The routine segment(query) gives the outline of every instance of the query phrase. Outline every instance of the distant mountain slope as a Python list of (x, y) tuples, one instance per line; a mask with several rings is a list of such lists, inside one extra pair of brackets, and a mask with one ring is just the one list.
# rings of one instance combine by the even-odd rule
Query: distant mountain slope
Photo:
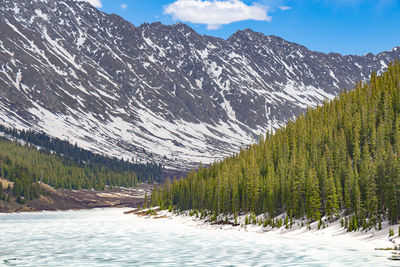
[(13, 192), (14, 196), (22, 196), (26, 199), (30, 200), (40, 197), (41, 192), (40, 183), (49, 185), (55, 188), (76, 189), (87, 189), (104, 190), (107, 185), (112, 186), (135, 187), (138, 183), (138, 177), (134, 171), (118, 169), (105, 166), (100, 167), (93, 164), (78, 164), (67, 158), (54, 154), (37, 151), (36, 147), (30, 147), (21, 145), (15, 142), (12, 142), (1, 137), (0, 140), (0, 178), (3, 178), (14, 183), (13, 188)]
[(259, 134), (270, 128), (277, 128), (304, 110), (338, 94), (342, 88), (353, 88), (355, 81), (367, 79), (372, 70), (383, 71), (389, 62), (400, 57), (400, 48), (376, 55), (350, 56), (317, 53), (275, 36), (268, 36), (248, 30), (238, 31), (227, 40), (199, 35), (186, 25), (179, 23), (172, 26), (166, 26), (159, 23), (147, 24), (136, 27), (116, 15), (106, 15), (86, 3), (67, 0), (54, 1), (46, 0), (20, 0), (16, 1), (0, 0), (0, 123), (10, 126), (41, 131), (99, 153), (146, 162), (155, 160), (169, 167), (180, 168), (190, 166), (190, 161), (208, 163), (228, 155), (253, 142)]
[[(4, 127), (0, 124), (0, 138), (4, 138), (6, 140), (14, 141), (22, 145), (32, 147), (36, 147), (41, 153), (56, 155), (70, 164), (72, 163), (78, 166), (96, 169), (100, 169), (104, 168), (109, 171), (113, 171), (119, 173), (135, 173), (137, 180), (141, 182), (156, 181), (160, 181), (171, 175), (171, 173), (164, 173), (162, 166), (155, 163), (141, 164), (133, 163), (116, 158), (112, 158), (88, 151), (70, 143), (47, 135), (43, 133), (38, 133), (30, 131), (20, 131)], [(2, 167), (0, 163), (0, 168)]]

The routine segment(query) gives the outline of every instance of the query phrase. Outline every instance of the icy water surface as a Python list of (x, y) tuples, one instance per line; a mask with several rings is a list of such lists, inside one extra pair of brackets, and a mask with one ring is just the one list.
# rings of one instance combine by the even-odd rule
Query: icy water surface
[(216, 230), (207, 230), (185, 225), (173, 224), (166, 219), (156, 220), (147, 220), (130, 215), (122, 215), (123, 209), (97, 209), (86, 211), (66, 211), (11, 214), (0, 214), (0, 266), (189, 266), (313, 266), (399, 266), (399, 263), (387, 260), (387, 253), (360, 248), (330, 246), (284, 238), (266, 238), (263, 234)]

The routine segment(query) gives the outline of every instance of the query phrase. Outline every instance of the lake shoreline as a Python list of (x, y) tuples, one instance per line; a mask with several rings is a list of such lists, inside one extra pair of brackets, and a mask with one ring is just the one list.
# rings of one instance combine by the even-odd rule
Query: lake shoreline
[[(311, 230), (308, 229), (305, 223), (303, 227), (300, 220), (294, 221), (293, 225), (291, 229), (286, 229), (284, 225), (279, 228), (264, 227), (259, 225), (255, 225), (251, 224), (243, 225), (246, 215), (238, 216), (238, 225), (234, 225), (230, 220), (227, 224), (221, 223), (210, 222), (209, 218), (201, 219), (194, 216), (190, 216), (188, 211), (182, 214), (177, 214), (164, 210), (157, 210), (148, 214), (142, 211), (146, 210), (138, 210), (135, 212), (130, 212), (135, 216), (140, 217), (144, 220), (160, 221), (159, 223), (168, 222), (177, 226), (182, 225), (188, 225), (196, 229), (200, 229), (222, 231), (258, 234), (267, 238), (277, 238), (281, 237), (305, 241), (306, 242), (315, 242), (322, 243), (326, 245), (333, 245), (340, 246), (344, 244), (356, 247), (362, 246), (370, 250), (392, 251), (394, 259), (400, 259), (400, 237), (398, 233), (399, 225), (389, 225), (387, 221), (382, 222), (382, 230), (358, 231), (349, 232), (340, 225), (340, 218), (322, 229), (318, 230), (318, 221), (310, 224)], [(389, 228), (395, 229), (395, 236), (389, 237)]]
[[(374, 229), (366, 232), (361, 231), (353, 232), (347, 232), (340, 224), (340, 219), (319, 230), (317, 228), (318, 221), (310, 225), (312, 229), (310, 230), (305, 226), (301, 227), (301, 221), (294, 221), (293, 225), (291, 229), (287, 229), (283, 226), (279, 228), (274, 228), (251, 224), (243, 225), (246, 215), (238, 216), (239, 225), (235, 225), (231, 222), (227, 224), (211, 222), (208, 218), (199, 219), (194, 216), (190, 216), (188, 212), (179, 214), (165, 210), (132, 208), (128, 206), (109, 206), (107, 207), (96, 207), (77, 209), (53, 210), (20, 211), (15, 213), (35, 213), (41, 211), (53, 212), (56, 211), (80, 211), (102, 209), (120, 210), (124, 217), (130, 216), (134, 216), (134, 223), (138, 220), (142, 223), (158, 225), (179, 232), (179, 229), (184, 228), (192, 229), (194, 231), (203, 232), (218, 231), (218, 233), (226, 234), (230, 236), (234, 235), (249, 237), (256, 239), (286, 239), (324, 246), (331, 246), (338, 247), (347, 246), (350, 250), (353, 248), (362, 248), (363, 250), (379, 252), (394, 260), (400, 260), (400, 238), (397, 232), (399, 225), (389, 225), (386, 221), (382, 222), (382, 230), (379, 231)], [(390, 228), (396, 229), (394, 236), (389, 237), (388, 232)]]
[(86, 266), (107, 266), (111, 263), (117, 266), (223, 266), (313, 266), (317, 267), (326, 266), (372, 266), (379, 267), (398, 266), (398, 262), (389, 259), (394, 251), (376, 250), (373, 244), (350, 236), (344, 237), (330, 236), (326, 233), (319, 235), (312, 233), (287, 233), (280, 230), (257, 229), (258, 226), (249, 225), (245, 228), (228, 225), (216, 225), (183, 214), (179, 215), (161, 211), (151, 214), (138, 214), (144, 211), (137, 209), (135, 214), (131, 208), (99, 208), (87, 210), (27, 212), (8, 214), (0, 214), (0, 219), (4, 233), (2, 243), (3, 253), (0, 257), (0, 263), (29, 266), (36, 265), (44, 266), (48, 265), (69, 266), (86, 264)]
[[(377, 251), (361, 242), (347, 242), (343, 244), (326, 239), (307, 239), (306, 235), (292, 236), (270, 232), (253, 231), (249, 225), (246, 230), (220, 225), (203, 225), (201, 221), (194, 221), (191, 217), (171, 214), (166, 218), (153, 219), (157, 216), (126, 214), (131, 208), (101, 208), (97, 209), (76, 211), (53, 211), (0, 214), (0, 219), (3, 231), (1, 249), (0, 264), (19, 266), (107, 266), (111, 265), (120, 266), (261, 266), (302, 266), (306, 267), (337, 266), (370, 266), (381, 267), (398, 266), (398, 262), (387, 260), (393, 251)], [(158, 215), (163, 215), (160, 211)]]

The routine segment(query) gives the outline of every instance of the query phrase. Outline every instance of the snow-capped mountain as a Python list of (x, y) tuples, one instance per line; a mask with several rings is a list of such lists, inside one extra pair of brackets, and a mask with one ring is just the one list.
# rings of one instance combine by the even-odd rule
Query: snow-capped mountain
[(248, 30), (238, 31), (226, 40), (198, 34), (188, 26), (180, 23), (170, 26), (158, 23), (146, 24), (136, 27), (118, 16), (105, 14), (85, 2), (78, 2), (70, 0), (0, 0), (0, 123), (17, 128), (41, 131), (99, 153), (143, 161), (159, 161), (170, 167), (187, 167), (191, 161), (207, 163), (230, 154), (255, 141), (258, 135), (280, 126), (310, 106), (314, 106), (337, 95), (341, 89), (354, 87), (355, 82), (368, 78), (372, 70), (383, 71), (391, 61), (400, 57), (400, 47), (376, 55), (354, 56), (313, 52), (303, 46), (289, 42), (275, 36), (268, 36)]

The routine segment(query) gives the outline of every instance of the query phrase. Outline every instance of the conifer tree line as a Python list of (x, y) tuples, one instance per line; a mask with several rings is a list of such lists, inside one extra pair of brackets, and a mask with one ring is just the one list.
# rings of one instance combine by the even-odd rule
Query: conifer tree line
[(56, 138), (53, 138), (43, 133), (39, 133), (32, 131), (19, 130), (10, 128), (0, 125), (0, 131), (6, 135), (25, 142), (26, 144), (39, 146), (41, 152), (49, 154), (55, 153), (71, 161), (80, 166), (90, 165), (90, 167), (99, 168), (103, 167), (118, 172), (135, 172), (137, 175), (140, 181), (156, 180), (160, 180), (163, 174), (163, 168), (160, 164), (152, 163), (148, 163), (144, 164), (140, 163), (132, 163), (122, 159), (112, 158), (98, 154), (92, 152), (71, 144), (67, 141)]
[(182, 210), (209, 210), (215, 215), (248, 212), (255, 214), (266, 214), (270, 219), (285, 212), (289, 218), (306, 218), (311, 221), (319, 220), (323, 215), (329, 220), (334, 220), (340, 214), (349, 216), (345, 226), (355, 229), (378, 224), (382, 219), (388, 219), (392, 225), (400, 221), (400, 61), (395, 61), (381, 77), (372, 72), (369, 83), (357, 83), (353, 91), (343, 91), (337, 98), (314, 109), (309, 109), (295, 120), (287, 123), (286, 127), (277, 130), (274, 134), (268, 133), (257, 143), (224, 160), (215, 163), (206, 168), (202, 167), (188, 174), (186, 178), (171, 182), (167, 180), (162, 187), (155, 188), (151, 197), (151, 204), (163, 207), (176, 207)]
[(134, 187), (138, 182), (138, 178), (135, 172), (131, 171), (116, 171), (103, 166), (77, 164), (71, 160), (63, 158), (55, 154), (50, 154), (41, 152), (34, 148), (21, 145), (15, 142), (0, 138), (0, 177), (14, 182), (13, 193), (18, 197), (24, 197), (25, 201), (40, 197), (41, 192), (42, 194), (39, 182), (47, 184), (55, 188), (74, 189), (87, 189), (104, 190), (106, 185), (115, 186)]

